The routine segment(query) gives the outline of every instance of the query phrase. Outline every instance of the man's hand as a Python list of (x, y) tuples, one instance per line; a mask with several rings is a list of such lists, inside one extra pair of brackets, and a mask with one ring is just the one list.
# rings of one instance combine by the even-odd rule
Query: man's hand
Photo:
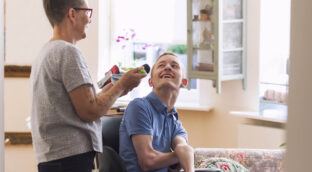
[(168, 171), (169, 172), (180, 172), (180, 171), (182, 168), (180, 164), (179, 163), (169, 166)]
[(179, 160), (179, 162), (184, 170), (186, 172), (194, 172), (194, 152), (192, 147), (186, 143), (186, 140), (181, 136), (177, 136), (173, 138), (173, 143), (172, 147)]
[(123, 75), (116, 84), (120, 84), (121, 87), (124, 88), (124, 92), (121, 94), (124, 95), (126, 94), (134, 88), (138, 86), (141, 81), (141, 79), (145, 77), (148, 74), (144, 73), (140, 73), (139, 71), (145, 68), (143, 67), (140, 67), (133, 69), (129, 71), (124, 74)]

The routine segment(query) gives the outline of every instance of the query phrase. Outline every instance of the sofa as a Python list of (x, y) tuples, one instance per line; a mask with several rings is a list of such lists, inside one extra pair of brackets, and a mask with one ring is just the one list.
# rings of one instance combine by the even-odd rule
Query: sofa
[(199, 166), (203, 159), (213, 158), (214, 157), (221, 158), (225, 158), (233, 160), (244, 166), (249, 172), (285, 172), (284, 168), (285, 166), (284, 162), (285, 154), (285, 149), (234, 149), (214, 148), (195, 148), (195, 166)]

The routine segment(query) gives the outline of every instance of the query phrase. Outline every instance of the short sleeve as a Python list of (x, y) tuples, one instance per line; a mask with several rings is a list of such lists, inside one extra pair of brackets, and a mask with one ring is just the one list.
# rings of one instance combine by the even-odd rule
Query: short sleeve
[(128, 105), (124, 115), (124, 121), (130, 137), (133, 135), (152, 135), (153, 132), (152, 117), (146, 108), (147, 104), (141, 99), (136, 99), (131, 102)]
[(174, 130), (173, 137), (172, 139), (177, 136), (181, 136), (185, 138), (186, 142), (188, 141), (188, 136), (186, 131), (182, 125), (182, 124), (179, 120), (175, 120), (174, 125)]
[(67, 46), (63, 51), (62, 56), (63, 56), (61, 60), (60, 67), (61, 78), (64, 84), (66, 91), (69, 92), (75, 88), (79, 87), (80, 85), (87, 84), (93, 84), (91, 77), (89, 73), (87, 65), (84, 58), (81, 53), (77, 48), (71, 46)]

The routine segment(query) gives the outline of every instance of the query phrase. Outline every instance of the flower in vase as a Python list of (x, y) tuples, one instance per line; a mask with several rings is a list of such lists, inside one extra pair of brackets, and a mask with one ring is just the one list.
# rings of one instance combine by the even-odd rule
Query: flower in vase
[[(116, 43), (120, 46), (121, 50), (122, 50), (124, 59), (120, 61), (119, 60), (118, 65), (120, 68), (123, 64), (124, 65), (121, 61), (126, 62), (126, 63), (130, 61), (131, 63), (131, 59), (127, 59), (127, 57), (131, 57), (132, 59), (132, 67), (136, 67), (136, 63), (137, 59), (136, 54), (135, 52), (139, 50), (140, 51), (146, 51), (147, 49), (148, 48), (152, 46), (152, 44), (144, 43), (143, 44), (139, 43), (138, 43), (134, 45), (133, 42), (135, 42), (136, 33), (134, 29), (123, 29), (123, 30), (122, 34), (119, 34), (116, 39)], [(139, 44), (139, 48), (138, 46)]]

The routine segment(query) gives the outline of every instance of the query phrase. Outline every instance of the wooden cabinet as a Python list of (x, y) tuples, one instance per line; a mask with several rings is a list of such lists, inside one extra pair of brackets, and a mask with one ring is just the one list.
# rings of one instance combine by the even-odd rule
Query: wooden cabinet
[(187, 40), (188, 48), (187, 52), (188, 58), (188, 79), (204, 79), (213, 80), (213, 85), (217, 88), (217, 92), (221, 93), (221, 82), (229, 80), (242, 80), (243, 88), (246, 88), (246, 0), (187, 0)]

